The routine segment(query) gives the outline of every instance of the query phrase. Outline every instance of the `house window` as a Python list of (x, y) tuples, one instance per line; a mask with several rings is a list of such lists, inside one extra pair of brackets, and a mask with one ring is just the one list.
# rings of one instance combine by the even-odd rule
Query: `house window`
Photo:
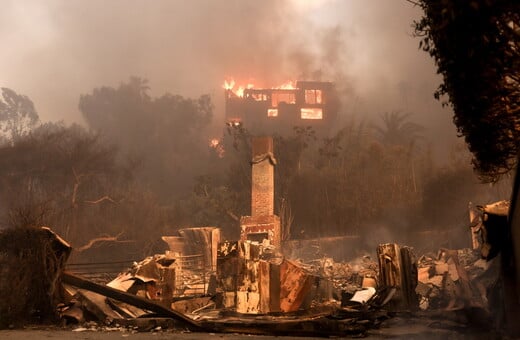
[(268, 109), (267, 114), (268, 117), (277, 117), (278, 115), (278, 109)]
[(272, 101), (271, 106), (275, 107), (279, 107), (278, 106), (279, 103), (284, 102), (288, 104), (293, 104), (296, 102), (295, 99), (295, 94), (293, 93), (272, 93)]
[(301, 111), (301, 119), (323, 119), (323, 113), (321, 108), (301, 108), (300, 113)]
[(322, 104), (322, 90), (305, 90), (305, 103), (308, 104), (314, 105), (315, 104)]
[(267, 94), (263, 93), (254, 93), (250, 96), (256, 101), (267, 101), (268, 97), (267, 98)]

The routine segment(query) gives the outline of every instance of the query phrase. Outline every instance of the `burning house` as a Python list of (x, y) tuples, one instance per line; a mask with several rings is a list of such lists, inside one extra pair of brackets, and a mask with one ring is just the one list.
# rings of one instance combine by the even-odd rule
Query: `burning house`
[(312, 126), (318, 133), (328, 131), (334, 122), (338, 111), (338, 101), (333, 82), (303, 81), (297, 81), (295, 85), (291, 82), (276, 88), (256, 88), (251, 84), (246, 87), (236, 87), (234, 81), (225, 83), (225, 101), (226, 123), (232, 126), (242, 125), (252, 132), (259, 134), (283, 133), (290, 130), (295, 126)]

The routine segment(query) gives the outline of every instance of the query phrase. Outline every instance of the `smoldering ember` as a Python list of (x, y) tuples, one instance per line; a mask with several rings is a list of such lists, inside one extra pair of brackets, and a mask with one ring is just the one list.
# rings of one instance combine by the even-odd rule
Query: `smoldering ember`
[[(42, 338), (177, 337), (181, 338), (263, 336), (402, 338), (421, 339), (463, 338), (512, 339), (520, 337), (520, 176), (517, 171), (520, 137), (520, 3), (516, 1), (403, 0), (401, 4), (298, 0), (158, 2), (68, 2), (60, 0), (44, 4), (6, 0), (0, 13), (0, 35), (17, 55), (0, 90), (0, 338)], [(63, 110), (71, 92), (81, 118), (55, 122), (43, 120), (45, 110)], [(165, 93), (158, 96), (147, 79), (133, 76), (116, 86), (92, 86), (137, 71), (154, 76)], [(36, 92), (40, 68), (50, 72)], [(410, 41), (418, 54), (408, 57), (405, 51)], [(61, 89), (62, 102), (52, 97), (51, 90)], [(411, 30), (397, 36), (403, 22)], [(62, 80), (57, 61), (68, 73)], [(184, 95), (207, 92), (196, 99)], [(88, 22), (93, 31), (79, 27)]]

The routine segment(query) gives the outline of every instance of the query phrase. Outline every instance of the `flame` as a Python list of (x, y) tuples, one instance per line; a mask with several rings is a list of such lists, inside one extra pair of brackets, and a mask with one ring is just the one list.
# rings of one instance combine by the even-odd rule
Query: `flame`
[(276, 89), (296, 89), (295, 82), (295, 81), (290, 80), (282, 84), (277, 87), (274, 88)]
[(301, 119), (316, 119), (318, 120), (323, 119), (323, 110), (320, 108), (301, 108), (300, 112), (301, 114)]
[(234, 92), (237, 96), (242, 97), (244, 96), (244, 91), (247, 87), (247, 89), (251, 89), (254, 88), (254, 84), (248, 83), (245, 87), (243, 86), (239, 86), (238, 89), (234, 90)]
[(224, 147), (220, 141), (219, 139), (215, 138), (209, 140), (209, 147), (215, 150), (219, 158), (223, 158), (225, 153)]
[(224, 82), (224, 86), (223, 84), (224, 89), (228, 90), (232, 90), (235, 85), (235, 83), (234, 79), (230, 78), (232, 79), (226, 79)]
[(267, 116), (270, 117), (277, 117), (278, 115), (278, 110), (277, 108), (271, 109), (272, 108), (268, 109)]
[(234, 90), (234, 92), (237, 96), (242, 97), (243, 97), (244, 92), (245, 88), (243, 86), (239, 86), (238, 89)]
[(219, 139), (214, 138), (209, 141), (209, 146), (213, 148), (216, 148), (220, 143)]
[(244, 91), (247, 87), (247, 89), (254, 88), (254, 84), (253, 83), (249, 83), (246, 85), (240, 85), (236, 88), (236, 83), (234, 79), (233, 78), (229, 78), (224, 81), (223, 88), (227, 90), (231, 90), (235, 95), (239, 97), (243, 97), (244, 93)]

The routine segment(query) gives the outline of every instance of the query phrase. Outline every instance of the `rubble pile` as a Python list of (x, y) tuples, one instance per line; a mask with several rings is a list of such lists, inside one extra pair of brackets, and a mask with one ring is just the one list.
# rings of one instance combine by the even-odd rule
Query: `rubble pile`
[(139, 296), (154, 300), (165, 301), (171, 301), (177, 297), (194, 296), (207, 294), (212, 283), (214, 287), (215, 273), (202, 267), (185, 267), (182, 263), (183, 257), (167, 251), (165, 254), (158, 254), (149, 257), (139, 262), (134, 262), (131, 268), (124, 272), (119, 274), (114, 280), (110, 281), (107, 285), (114, 288), (132, 293)]
[(459, 310), (465, 308), (476, 308), (488, 309), (488, 301), (487, 292), (496, 282), (498, 278), (498, 263), (482, 259), (479, 252), (471, 249), (452, 250), (442, 249), (436, 254), (427, 254), (420, 257), (418, 261), (418, 284), (416, 290), (420, 297), (420, 309), (425, 310), (439, 309), (450, 310)]
[[(65, 275), (66, 290), (72, 295), (68, 302), (60, 306), (61, 317), (68, 323), (83, 324), (93, 320), (107, 326), (122, 325), (131, 326), (146, 319), (154, 319), (151, 325), (155, 327), (179, 327), (159, 322), (156, 317), (167, 316), (194, 330), (229, 332), (241, 332), (253, 334), (301, 334), (360, 335), (389, 316), (381, 307), (381, 299), (377, 300), (377, 264), (368, 256), (363, 256), (349, 263), (335, 261), (331, 258), (322, 258), (306, 263), (286, 258), (267, 242), (236, 241), (219, 244), (216, 273), (206, 270), (211, 274), (203, 294), (186, 294), (186, 282), (198, 282), (202, 277), (194, 275), (190, 278), (187, 271), (180, 263), (180, 255), (169, 252), (147, 258), (131, 267), (105, 286), (94, 283), (69, 274)], [(348, 300), (348, 307), (343, 303)]]
[(366, 286), (368, 280), (376, 282), (378, 275), (378, 264), (368, 255), (364, 255), (347, 262), (335, 262), (333, 258), (329, 257), (324, 257), (306, 262), (297, 259), (298, 265), (314, 275), (323, 279), (330, 281), (334, 289), (352, 294), (361, 289), (364, 281)]
[[(363, 335), (389, 317), (388, 312), (412, 312), (418, 308), (425, 310), (453, 310), (477, 307), (487, 309), (487, 288), (494, 283), (498, 272), (494, 263), (480, 259), (479, 253), (469, 249), (457, 250), (442, 249), (436, 254), (425, 254), (416, 261), (411, 248), (394, 244), (381, 244), (377, 249), (377, 262), (367, 255), (361, 256), (349, 262), (336, 262), (330, 257), (323, 257), (306, 262), (285, 257), (267, 242), (248, 241), (220, 242), (216, 252), (207, 252), (207, 259), (199, 262), (197, 253), (187, 256), (171, 251), (148, 257), (132, 266), (106, 285), (96, 283), (66, 272), (62, 273), (63, 287), (67, 295), (57, 307), (64, 324), (78, 324), (81, 330), (95, 322), (101, 327), (140, 330), (185, 328), (195, 331), (283, 335)], [(216, 263), (216, 272), (210, 267), (203, 263)], [(193, 289), (202, 284), (202, 290)]]
[[(429, 253), (416, 258), (411, 248), (394, 244), (380, 244), (377, 249), (377, 262), (366, 254), (348, 262), (336, 262), (330, 256), (307, 261), (287, 258), (267, 242), (240, 241), (219, 243), (216, 253), (208, 253), (207, 263), (216, 263), (216, 272), (205, 266), (199, 267), (199, 271), (182, 266), (181, 254), (170, 252), (146, 258), (110, 282), (107, 287), (126, 292), (122, 297), (109, 291), (73, 280), (67, 288), (76, 290), (74, 297), (62, 313), (63, 317), (79, 323), (94, 319), (106, 325), (134, 325), (135, 320), (155, 319), (145, 327), (178, 327), (159, 322), (156, 317), (165, 315), (195, 330), (218, 332), (241, 332), (253, 334), (317, 334), (325, 328), (328, 335), (362, 335), (389, 317), (388, 312), (413, 312), (417, 310), (459, 310), (473, 308), (488, 310), (488, 290), (496, 281), (498, 271), (496, 262), (481, 259), (479, 252), (468, 249), (454, 250), (442, 249), (436, 254)], [(198, 284), (205, 286), (201, 294), (196, 294), (192, 288)], [(135, 296), (138, 300), (134, 300), (127, 295)], [(78, 308), (84, 312), (78, 314)]]
[(170, 254), (160, 254), (148, 257), (138, 263), (134, 262), (133, 266), (125, 272), (119, 274), (114, 280), (110, 281), (107, 285), (113, 288), (132, 293), (139, 296), (154, 300), (172, 299), (175, 289), (175, 278), (177, 266), (175, 262), (175, 258), (168, 256)]

